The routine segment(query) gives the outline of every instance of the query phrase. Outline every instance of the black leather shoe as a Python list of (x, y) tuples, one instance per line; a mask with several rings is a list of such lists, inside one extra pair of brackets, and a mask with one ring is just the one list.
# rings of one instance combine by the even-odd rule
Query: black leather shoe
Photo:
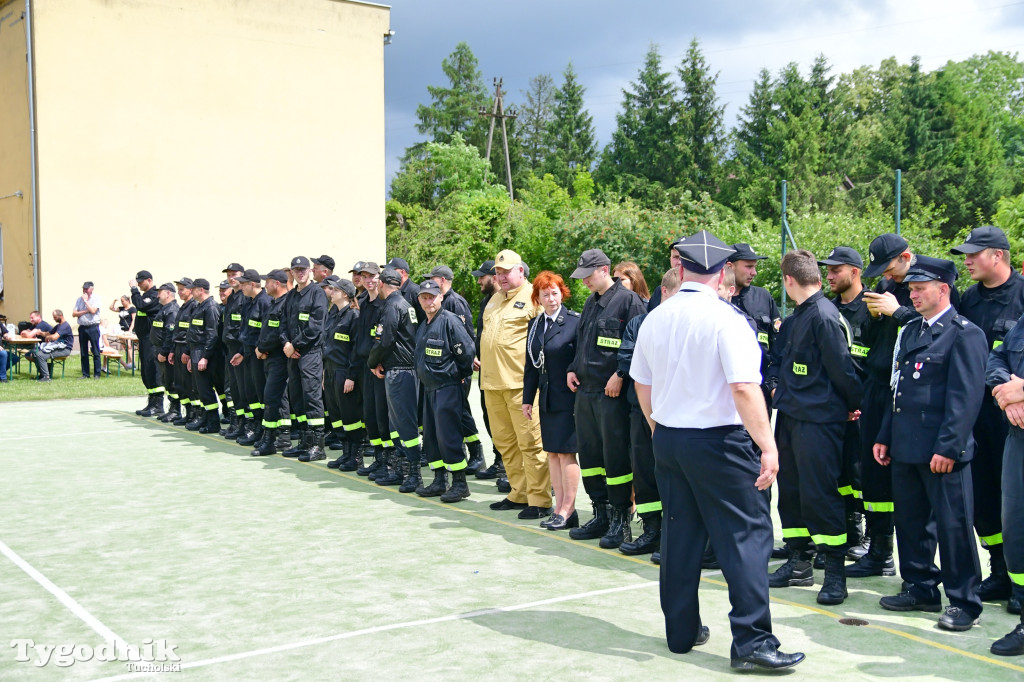
[(539, 526), (543, 528), (548, 528), (549, 525), (557, 519), (559, 519), (564, 523), (564, 517), (562, 517), (553, 511), (546, 520), (540, 522)]
[(753, 670), (764, 669), (771, 670), (792, 667), (802, 662), (806, 656), (802, 653), (786, 654), (778, 651), (776, 647), (766, 640), (750, 655), (743, 657), (731, 659), (731, 668), (738, 670)]
[(507, 498), (502, 499), (504, 500), (490, 504), (490, 509), (498, 511), (512, 510), (516, 509), (523, 510), (530, 506), (526, 503), (520, 503), (514, 502)]
[(782, 546), (773, 548), (771, 555), (771, 559), (787, 559), (790, 553), (788, 548), (784, 545)]
[(579, 528), (579, 520), (578, 513), (574, 510), (570, 516), (566, 518), (559, 515), (546, 526), (548, 530), (554, 531), (566, 529)]
[(511, 486), (507, 478), (499, 478), (496, 482), (496, 486), (498, 491), (502, 493), (507, 494), (511, 492)]
[(980, 618), (972, 616), (961, 608), (953, 606), (947, 606), (943, 615), (939, 618), (938, 625), (940, 629), (955, 631), (965, 631), (970, 630), (973, 626), (978, 624)]
[(710, 631), (708, 626), (702, 625), (693, 646), (700, 646), (706, 644), (710, 637)]
[(550, 514), (553, 508), (542, 508), (537, 506), (529, 505), (518, 514), (518, 519), (538, 519)]
[(906, 590), (897, 595), (882, 597), (878, 603), (885, 609), (892, 611), (910, 611), (939, 612), (941, 609), (941, 602), (937, 601), (933, 602), (925, 601), (918, 599), (911, 590)]
[(652, 553), (651, 557), (650, 559), (652, 563), (656, 565), (660, 565), (660, 558), (661, 560), (660, 550)]
[(769, 587), (810, 586), (814, 584), (813, 568), (807, 553), (793, 551), (788, 561), (769, 575)]
[(1024, 623), (1017, 625), (1015, 629), (992, 644), (990, 650), (994, 655), (1009, 656), (1017, 656), (1024, 655)]
[(1024, 602), (1024, 586), (1014, 584), (1011, 596), (1007, 603), (1007, 609), (1008, 613), (1016, 615), (1021, 615), (1022, 609), (1022, 602)]

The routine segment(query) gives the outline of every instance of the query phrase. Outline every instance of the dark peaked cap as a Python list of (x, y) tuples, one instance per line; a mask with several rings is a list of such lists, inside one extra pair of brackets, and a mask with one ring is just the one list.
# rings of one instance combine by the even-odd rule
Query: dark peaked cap
[(684, 269), (700, 274), (712, 274), (721, 270), (727, 259), (737, 251), (723, 242), (705, 229), (696, 234), (682, 239), (674, 245), (683, 262)]

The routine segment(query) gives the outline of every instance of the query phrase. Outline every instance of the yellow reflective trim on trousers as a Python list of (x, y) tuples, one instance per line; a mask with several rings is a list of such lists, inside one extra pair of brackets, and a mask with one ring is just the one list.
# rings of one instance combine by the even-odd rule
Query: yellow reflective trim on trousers
[(844, 533), (839, 535), (812, 535), (811, 538), (816, 545), (829, 546), (839, 546), (847, 544), (847, 534)]
[(248, 419), (253, 419), (254, 417), (254, 413), (250, 412), (246, 412), (244, 416)]
[(323, 426), (325, 422), (324, 418), (312, 418), (307, 420), (307, 423), (311, 426)]
[(389, 435), (391, 440), (397, 439), (400, 435), (397, 431), (391, 431)]
[(858, 500), (862, 500), (863, 498), (863, 492), (859, 490), (854, 489), (852, 493), (854, 498)]
[(1024, 587), (1024, 573), (1016, 573), (1008, 572), (1008, 576), (1014, 584)]
[(606, 478), (606, 485), (620, 485), (633, 482), (633, 474), (629, 472), (629, 474), (621, 476), (614, 477), (610, 477)]
[(250, 403), (248, 404), (248, 408), (252, 410), (257, 409), (262, 409), (263, 405), (262, 404), (257, 402), (258, 403)]
[(843, 496), (850, 496), (854, 495), (853, 487), (848, 485), (838, 488), (839, 494)]
[(1001, 532), (996, 534), (988, 536), (980, 537), (979, 538), (982, 543), (983, 547), (989, 547), (995, 545), (999, 545), (1003, 544), (1003, 535)]
[(180, 404), (184, 406), (191, 404), (191, 401), (187, 398), (183, 398), (180, 400)]
[(636, 513), (639, 514), (649, 513), (662, 511), (662, 501), (657, 501), (655, 502), (645, 503), (636, 505)]
[(279, 422), (282, 427), (290, 427), (291, 425), (291, 420), (286, 418), (283, 418), (279, 420)]
[(150, 394), (161, 393), (165, 391), (164, 387), (160, 386), (148, 389), (148, 393)]
[(238, 415), (244, 415), (245, 413), (245, 409), (243, 408), (239, 408), (235, 409), (235, 414)]
[(419, 436), (418, 437), (405, 441), (401, 441), (401, 444), (406, 447), (420, 446), (421, 440)]
[(810, 537), (809, 529), (805, 528), (789, 528), (791, 529), (782, 528), (782, 535), (783, 539), (805, 537)]
[(385, 448), (392, 448), (394, 447), (394, 443), (392, 440), (388, 439), (389, 440), (383, 440), (381, 445)]
[[(219, 394), (218, 393), (218, 398), (222, 401), (226, 400), (227, 396), (223, 393)], [(229, 399), (228, 403), (228, 407), (231, 407), (233, 403)]]
[(428, 466), (430, 470), (442, 469), (446, 466), (442, 459), (434, 461), (428, 462)]
[(305, 423), (307, 421), (307, 417), (305, 415), (301, 415), (297, 417), (297, 421), (301, 424), (301, 423)]
[(265, 428), (269, 428), (273, 429), (279, 427), (279, 422), (274, 422), (263, 420), (261, 425)]
[(205, 409), (208, 411), (215, 411), (219, 408), (217, 403), (214, 403), (209, 405), (204, 405)]
[(863, 501), (865, 511), (874, 512), (894, 512), (894, 504), (891, 502), (873, 502)]
[(581, 477), (596, 476), (604, 476), (606, 472), (603, 467), (593, 467), (595, 468), (581, 469), (580, 472)]
[(621, 339), (612, 338), (608, 337), (602, 337), (597, 337), (596, 345), (600, 347), (612, 348), (616, 349), (620, 348), (621, 344)]
[(343, 431), (352, 431), (364, 428), (364, 424), (361, 420), (360, 422), (356, 422), (351, 424), (343, 424)]
[(375, 439), (370, 439), (368, 443), (372, 446), (377, 446), (382, 445), (382, 440), (379, 438)]
[(336, 421), (332, 421), (330, 425), (332, 429), (336, 429), (340, 427), (343, 427), (343, 422), (342, 420), (338, 420)]
[(473, 435), (465, 437), (464, 439), (464, 443), (467, 443), (476, 442), (480, 440), (480, 438), (478, 434), (473, 434)]
[(179, 398), (179, 394), (173, 393), (168, 392), (168, 397), (173, 400), (177, 400)]
[(467, 462), (464, 460), (453, 464), (445, 465), (448, 470), (452, 472), (463, 470), (467, 468)]

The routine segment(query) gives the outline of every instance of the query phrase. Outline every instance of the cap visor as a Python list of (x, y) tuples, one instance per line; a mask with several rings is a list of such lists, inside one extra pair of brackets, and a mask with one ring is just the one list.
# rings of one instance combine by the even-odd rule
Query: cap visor
[(961, 255), (977, 253), (991, 247), (982, 246), (974, 244), (965, 243), (950, 249), (951, 254)]
[(890, 259), (880, 263), (872, 263), (864, 270), (863, 275), (864, 277), (869, 278), (876, 277), (882, 274), (888, 266), (892, 259)]
[(595, 271), (598, 267), (579, 267), (573, 271), (569, 278), (578, 279), (582, 279), (587, 277)]
[(822, 260), (818, 260), (817, 262), (819, 266), (825, 266), (836, 265), (849, 264), (844, 262), (833, 260), (827, 259)]

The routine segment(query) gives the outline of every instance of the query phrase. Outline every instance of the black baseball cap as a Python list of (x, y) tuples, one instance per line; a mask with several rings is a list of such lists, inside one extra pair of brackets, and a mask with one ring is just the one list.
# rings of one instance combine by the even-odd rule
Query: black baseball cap
[(404, 270), (407, 274), (410, 270), (409, 266), (406, 260), (402, 258), (398, 257), (392, 257), (388, 262), (385, 267), (389, 267), (393, 268), (397, 270)]
[(949, 260), (918, 255), (905, 276), (904, 282), (939, 281), (947, 284), (952, 287), (958, 277), (958, 273), (955, 264)]
[(208, 291), (210, 290), (210, 285), (209, 281), (203, 278), (199, 278), (192, 280), (192, 287), (190, 288), (194, 289), (199, 288)]
[(891, 233), (885, 233), (875, 238), (871, 243), (869, 249), (869, 264), (862, 274), (868, 278), (880, 276), (888, 267), (892, 260), (908, 249), (908, 243), (901, 236)]
[(418, 295), (427, 294), (434, 296), (438, 295), (442, 293), (440, 286), (437, 282), (432, 279), (427, 279), (419, 285), (421, 287)]
[(94, 287), (94, 283), (91, 281), (85, 281), (82, 286), (82, 290), (87, 289)]
[(219, 285), (219, 289), (230, 289), (231, 287), (230, 282), (227, 280), (223, 280)]
[(698, 274), (713, 274), (720, 271), (724, 266), (726, 262), (731, 262), (736, 251), (734, 247), (726, 244), (706, 230), (702, 230), (696, 234), (679, 240), (674, 246), (682, 261), (684, 270), (688, 270)]
[(600, 249), (590, 249), (583, 252), (577, 263), (577, 267), (570, 276), (571, 278), (580, 279), (587, 277), (591, 274), (598, 268), (606, 265), (610, 266), (611, 262), (607, 255)]
[(176, 294), (176, 288), (173, 283), (168, 282), (161, 285), (158, 290), (161, 291), (168, 291)]
[(401, 277), (397, 269), (389, 265), (380, 273), (380, 282), (393, 286), (400, 286), (402, 282)]
[(236, 262), (232, 262), (221, 272), (226, 273), (230, 271), (236, 271), (241, 272), (245, 270), (243, 266)]
[[(740, 242), (730, 245), (734, 252), (732, 255), (728, 257), (728, 262), (735, 262), (741, 260), (764, 260), (768, 257), (756, 254), (749, 244)], [(686, 242), (689, 238), (685, 238), (678, 243)]]
[(480, 267), (472, 272), (472, 276), (478, 278), (487, 275), (495, 275), (495, 260), (488, 259), (483, 262)]
[(192, 279), (187, 277), (184, 277), (174, 282), (177, 284), (190, 289), (192, 288), (194, 283)]
[(440, 277), (452, 282), (454, 278), (453, 271), (448, 266), (441, 265), (434, 268), (428, 273), (421, 277), (425, 279), (436, 277)]
[(335, 267), (336, 263), (334, 259), (328, 255), (323, 255), (312, 259), (312, 263), (322, 265), (333, 271)]
[(282, 283), (288, 283), (288, 275), (283, 269), (274, 269), (265, 275), (260, 275), (260, 279), (267, 280), (273, 280)]
[(362, 268), (367, 264), (363, 261), (357, 261), (349, 272), (352, 273), (357, 273), (362, 272)]
[(1009, 242), (1005, 234), (1000, 228), (993, 226), (981, 226), (973, 229), (965, 239), (965, 243), (950, 249), (950, 254), (973, 254), (988, 248), (1010, 250)]
[(137, 272), (136, 277), (135, 276), (136, 281), (140, 281), (148, 279), (152, 279), (152, 275), (149, 271), (145, 270), (141, 270)]
[(310, 263), (309, 259), (304, 256), (297, 256), (292, 259), (290, 263), (290, 268), (310, 268)]
[(237, 277), (237, 281), (241, 283), (245, 282), (252, 283), (259, 283), (261, 279), (259, 274), (256, 270), (252, 269), (244, 270), (243, 274)]
[(836, 246), (829, 254), (826, 258), (817, 261), (820, 266), (839, 265), (849, 265), (863, 269), (863, 262), (862, 258), (857, 250), (851, 247), (845, 246)]
[(330, 287), (341, 290), (343, 292), (350, 298), (354, 298), (356, 294), (356, 289), (354, 283), (350, 280), (345, 278), (341, 278), (333, 274), (324, 279), (324, 280), (321, 284), (325, 287)]

